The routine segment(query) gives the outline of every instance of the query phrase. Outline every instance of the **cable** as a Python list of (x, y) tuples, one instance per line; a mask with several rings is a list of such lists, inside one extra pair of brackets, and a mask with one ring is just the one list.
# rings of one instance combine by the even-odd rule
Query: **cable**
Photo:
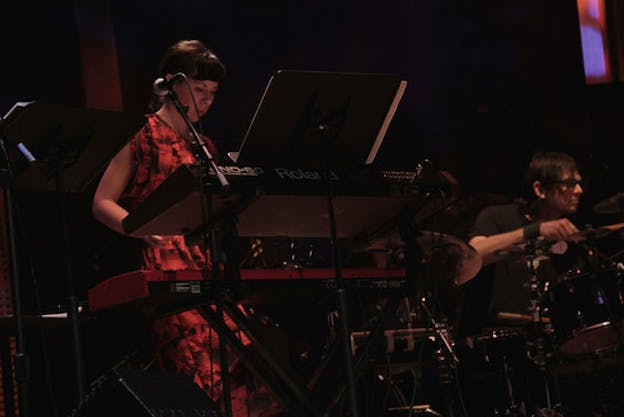
[(192, 87), (186, 75), (181, 73), (183, 76), (184, 82), (188, 89), (192, 100), (195, 112), (198, 117), (199, 133), (203, 136), (204, 136), (203, 129), (203, 124), (201, 123), (201, 119), (195, 97), (194, 93), (193, 95)]

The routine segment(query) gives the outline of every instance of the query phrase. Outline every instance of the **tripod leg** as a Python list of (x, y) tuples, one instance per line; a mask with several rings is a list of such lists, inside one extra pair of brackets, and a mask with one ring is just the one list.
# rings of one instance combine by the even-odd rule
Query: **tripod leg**
[[(385, 306), (378, 315), (378, 319), (374, 327), (369, 333), (361, 350), (357, 355), (354, 362), (354, 375), (357, 377), (363, 374), (370, 358), (374, 358), (376, 355), (388, 322), (391, 316), (397, 309), (403, 295), (398, 290), (393, 293)], [(338, 388), (333, 397), (329, 400), (327, 414), (331, 413), (334, 408), (344, 400), (344, 395), (347, 388), (343, 383)], [(326, 358), (326, 362), (335, 358), (335, 345)], [(332, 369), (329, 367), (323, 369)]]
[[(267, 369), (260, 369), (260, 364), (251, 357), (247, 349), (231, 330), (225, 325), (220, 334), (219, 334), (230, 347), (238, 356), (246, 367), (252, 374), (256, 378), (270, 390), (284, 408), (298, 411), (298, 415), (305, 416), (310, 415), (316, 417), (321, 416), (317, 411), (301, 407), (299, 402), (293, 401), (284, 388), (269, 376)], [(198, 306), (197, 310), (206, 320), (212, 326), (216, 325), (218, 318), (215, 313), (210, 307)], [(303, 403), (304, 407), (309, 404)]]
[(225, 304), (225, 310), (229, 317), (233, 320), (236, 325), (250, 340), (255, 350), (257, 350), (264, 360), (270, 365), (272, 370), (279, 376), (294, 393), (297, 399), (316, 415), (321, 415), (312, 402), (303, 384), (299, 381), (297, 377), (287, 370), (267, 348), (265, 343), (246, 325), (244, 316), (237, 307), (231, 304)]

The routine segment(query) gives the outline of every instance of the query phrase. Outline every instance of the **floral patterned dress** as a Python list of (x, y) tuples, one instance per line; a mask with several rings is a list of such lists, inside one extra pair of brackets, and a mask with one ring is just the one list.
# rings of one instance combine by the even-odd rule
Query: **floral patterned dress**
[[(197, 310), (193, 309), (156, 319), (152, 325), (156, 347), (156, 360), (162, 368), (182, 372), (188, 375), (215, 401), (222, 401), (221, 368), (218, 335)], [(195, 159), (191, 151), (189, 142), (155, 114), (149, 114), (144, 126), (131, 140), (131, 150), (136, 166), (135, 174), (119, 202), (130, 211), (137, 206), (172, 173), (182, 164), (194, 163)], [(199, 245), (188, 247), (185, 242), (184, 236), (171, 236), (165, 247), (154, 248), (146, 246), (143, 250), (143, 268), (151, 270), (199, 270), (212, 266), (209, 254)], [(238, 417), (270, 415), (275, 403), (264, 395), (250, 395), (243, 378), (230, 378), (233, 416)], [(228, 349), (228, 363), (231, 374), (241, 366)], [(208, 138), (204, 138), (212, 155), (216, 157), (216, 149)], [(234, 323), (227, 316), (225, 322), (232, 330), (236, 331)], [(241, 340), (245, 345), (249, 345), (249, 340), (241, 335)]]

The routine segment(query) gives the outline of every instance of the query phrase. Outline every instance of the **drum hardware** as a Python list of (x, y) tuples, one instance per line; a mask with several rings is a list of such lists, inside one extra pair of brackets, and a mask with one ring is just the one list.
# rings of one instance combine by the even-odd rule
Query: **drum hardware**
[(262, 268), (268, 268), (269, 266), (264, 253), (265, 252), (263, 240), (258, 238), (250, 239), (249, 246), (240, 264), (241, 267)]
[(559, 352), (566, 356), (581, 356), (615, 348), (621, 345), (621, 325), (624, 306), (622, 277), (623, 272), (617, 269), (601, 268), (593, 271), (574, 270), (566, 276), (562, 282), (549, 289), (543, 300), (544, 308), (550, 317)]
[(430, 416), (443, 417), (443, 415), (431, 409), (429, 404), (422, 404), (424, 405), (419, 405), (396, 407), (389, 407), (387, 411), (395, 413), (399, 412), (403, 414), (395, 414), (398, 415), (405, 415), (405, 413), (410, 416), (416, 417), (419, 416)]
[(329, 264), (323, 251), (327, 252), (328, 243), (319, 239), (293, 238), (259, 238), (255, 237), (243, 242), (244, 248), (242, 261), (240, 263), (240, 268), (268, 268), (299, 269), (315, 267), (323, 267)]
[(620, 250), (614, 254), (607, 257), (605, 260), (606, 263), (612, 264), (616, 267), (621, 270), (624, 270), (624, 265), (620, 262), (615, 262), (618, 258), (624, 255), (624, 250)]
[(553, 255), (562, 255), (568, 250), (568, 244), (564, 241), (559, 241), (555, 242), (543, 239), (544, 238), (539, 238), (529, 243), (522, 242), (520, 243), (516, 243), (504, 248), (495, 251), (494, 254), (496, 262), (503, 261), (512, 261), (525, 262), (528, 246), (531, 245), (530, 249), (533, 255), (533, 261), (537, 262), (548, 259)]
[(452, 277), (454, 285), (461, 285), (476, 276), (482, 266), (482, 259), (476, 250), (459, 238), (449, 234), (426, 230), (422, 230), (417, 233), (415, 243), (419, 246), (422, 257), (422, 262), (426, 265), (444, 265), (448, 270), (443, 272)]
[[(446, 274), (453, 277), (452, 282), (456, 285), (460, 285), (470, 280), (478, 273), (482, 266), (482, 260), (477, 251), (460, 238), (450, 234), (429, 230), (417, 230), (411, 238), (412, 245), (417, 246), (420, 264), (426, 267), (433, 264), (440, 265), (444, 264), (447, 268)], [(405, 246), (405, 242), (397, 229), (390, 233), (383, 237), (377, 237), (369, 239), (364, 250), (370, 252), (387, 252), (390, 247), (395, 253)], [(404, 251), (398, 255), (405, 260), (406, 256)]]
[[(528, 314), (515, 313), (507, 312), (503, 312), (501, 311), (496, 314), (497, 319), (507, 320), (511, 322), (523, 323), (527, 323), (532, 321), (532, 316)], [(541, 317), (542, 323), (550, 323), (549, 317)], [(547, 286), (545, 283), (545, 291), (547, 291)], [(494, 335), (492, 336), (495, 338), (498, 336)]]
[(503, 416), (526, 417), (526, 402), (532, 397), (527, 394), (529, 375), (527, 371), (526, 334), (518, 328), (504, 328), (496, 327), (484, 329), (480, 334), (461, 339), (463, 347), (460, 351), (464, 369), (470, 369), (471, 376), (464, 394), (470, 401), (470, 412), (464, 412), (470, 416), (481, 416), (488, 417)]
[[(455, 354), (446, 317), (439, 312), (445, 309), (435, 308), (437, 301), (433, 297), (429, 300), (428, 285), (432, 284), (441, 288), (469, 280), (476, 275), (481, 266), (481, 259), (476, 251), (459, 238), (438, 232), (422, 230), (407, 226), (400, 238), (404, 254), (409, 285), (409, 302), (403, 294), (400, 299), (391, 299), (384, 305), (381, 317), (370, 332), (355, 332), (351, 334), (351, 349), (367, 353), (369, 358), (376, 357), (376, 348), (370, 345), (374, 340), (385, 341), (385, 346), (387, 363), (377, 371), (373, 370), (375, 383), (381, 384), (388, 393), (407, 371), (411, 376), (406, 382), (414, 387), (432, 378), (431, 371), (435, 376), (436, 382), (442, 398), (451, 399), (452, 378), (453, 372), (459, 360)], [(419, 327), (396, 330), (384, 330), (383, 322), (388, 312), (396, 312), (401, 300), (408, 303), (402, 324), (412, 327), (414, 318), (412, 309), (417, 306), (422, 315), (423, 322), (418, 321)], [(436, 413), (423, 414), (428, 407), (421, 409), (415, 406), (415, 399), (405, 394), (398, 407), (394, 408), (383, 407), (379, 410), (389, 416), (416, 415), (440, 415)], [(434, 367), (422, 366), (418, 359), (424, 348)], [(445, 407), (444, 416), (453, 417), (452, 401), (445, 401), (439, 405)], [(393, 358), (406, 359), (396, 367), (393, 363)], [(378, 249), (374, 242), (369, 242), (368, 250)], [(429, 370), (418, 377), (418, 371)], [(359, 359), (356, 363), (356, 370), (360, 364)], [(387, 237), (386, 241), (392, 241), (392, 237)], [(438, 294), (437, 290), (432, 294)]]
[(446, 318), (442, 317), (440, 321), (436, 321), (435, 317), (426, 305), (426, 298), (422, 297), (420, 301), (422, 308), (426, 315), (430, 323), (438, 342), (437, 356), (440, 362), (447, 362), (448, 358), (452, 359), (448, 363), (449, 367), (454, 368), (459, 362), (459, 360), (453, 349), (453, 342), (448, 330), (448, 326)]
[[(533, 255), (533, 258), (546, 259), (553, 255), (562, 255), (568, 250), (568, 242), (576, 242), (574, 243), (586, 242), (587, 249), (589, 258), (596, 261), (604, 258), (597, 249), (596, 240), (606, 237), (617, 231), (624, 229), (624, 222), (604, 226), (596, 227), (588, 225), (582, 230), (569, 236), (565, 241), (552, 241), (539, 237), (529, 243), (522, 242), (513, 244), (509, 246), (495, 251), (494, 255), (497, 261), (506, 260), (512, 260), (525, 261), (529, 244), (531, 246), (530, 251)], [(616, 255), (621, 255), (623, 252)]]
[(589, 227), (577, 234), (586, 240), (587, 264), (586, 268), (578, 267), (569, 271), (562, 282), (555, 285), (546, 292), (543, 301), (543, 307), (551, 318), (558, 350), (563, 356), (581, 356), (622, 346), (622, 335), (621, 324), (624, 313), (624, 302), (622, 280), (624, 273), (605, 256), (600, 253), (597, 247), (597, 240), (613, 231), (622, 229), (624, 222), (598, 228)]
[(592, 245), (595, 249), (594, 243), (595, 239), (600, 239), (609, 235), (616, 231), (624, 229), (624, 222), (602, 226), (596, 227), (592, 225), (588, 225), (582, 230), (568, 237), (568, 240), (575, 241), (579, 241), (588, 240)]
[[(435, 339), (435, 333), (429, 329), (423, 328), (412, 328), (410, 329), (393, 329), (385, 330), (383, 334), (385, 343), (385, 353), (390, 353), (399, 352), (403, 353), (414, 352), (417, 342)], [(352, 332), (350, 337), (352, 353), (355, 355), (359, 349), (371, 332), (367, 331)]]
[(527, 353), (528, 357), (537, 367), (542, 385), (545, 403), (543, 407), (537, 407), (538, 414), (549, 415), (556, 415), (555, 407), (553, 405), (553, 401), (550, 384), (550, 365), (549, 361), (550, 357), (545, 349), (546, 333), (542, 319), (541, 300), (542, 296), (536, 270), (539, 263), (533, 241), (529, 241), (526, 247), (526, 264), (529, 275), (529, 284), (531, 292), (531, 296), (529, 310), (531, 317), (531, 330), (527, 335), (527, 345), (531, 347)]
[[(383, 331), (383, 349), (378, 356), (379, 362), (370, 368), (374, 382), (380, 392), (384, 392), (382, 406), (379, 411), (388, 417), (413, 416), (439, 416), (443, 415), (433, 409), (430, 404), (420, 404), (428, 400), (426, 386), (431, 386), (434, 373), (436, 390), (451, 386), (452, 369), (455, 365), (456, 357), (453, 350), (448, 328), (445, 321), (432, 319), (432, 326), (425, 328), (387, 329)], [(351, 347), (354, 354), (366, 353), (376, 355), (375, 350), (370, 351), (369, 341), (376, 330), (353, 332), (351, 336)], [(443, 398), (449, 398), (447, 393), (440, 392)], [(452, 410), (443, 414), (452, 417)], [(415, 392), (421, 392), (418, 397)], [(444, 404), (450, 406), (450, 402)]]

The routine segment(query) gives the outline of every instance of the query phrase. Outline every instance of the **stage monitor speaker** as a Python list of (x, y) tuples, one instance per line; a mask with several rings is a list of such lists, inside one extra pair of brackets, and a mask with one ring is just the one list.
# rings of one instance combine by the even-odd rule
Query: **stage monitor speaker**
[(76, 410), (72, 413), (73, 417), (181, 417), (223, 417), (216, 405), (199, 386), (194, 383), (189, 376), (172, 372), (157, 370), (114, 369), (98, 382)]

